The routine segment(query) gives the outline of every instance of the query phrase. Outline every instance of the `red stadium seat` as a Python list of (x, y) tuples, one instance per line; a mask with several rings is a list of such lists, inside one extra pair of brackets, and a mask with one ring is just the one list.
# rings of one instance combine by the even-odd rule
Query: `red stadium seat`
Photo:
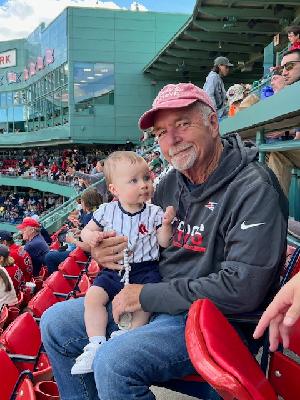
[(53, 292), (63, 293), (67, 294), (72, 290), (73, 290), (76, 280), (77, 279), (73, 280), (66, 279), (61, 271), (54, 271), (44, 282), (44, 286), (46, 286), (50, 287)]
[(53, 381), (42, 381), (38, 383), (37, 383), (34, 388), (36, 397), (37, 400), (59, 400), (59, 393), (57, 384)]
[(39, 318), (42, 316), (43, 312), (58, 301), (57, 297), (53, 294), (53, 292), (50, 287), (46, 286), (40, 290), (29, 302), (28, 305), (28, 309), (32, 312), (34, 317)]
[(55, 240), (52, 244), (51, 242), (50, 249), (51, 250), (58, 250), (60, 248), (60, 244), (58, 240)]
[(8, 306), (8, 313), (7, 324), (11, 323), (13, 321), (17, 318), (20, 313), (20, 308), (14, 305), (12, 306)]
[[(16, 400), (35, 400), (36, 398), (33, 386), (31, 381), (24, 372), (21, 376), (18, 370), (7, 354), (3, 349), (0, 349), (0, 369), (1, 383), (0, 400), (9, 400), (13, 398)], [(4, 385), (3, 380), (6, 380)], [(13, 395), (16, 393), (15, 398)]]
[(81, 248), (77, 247), (69, 254), (69, 257), (73, 258), (77, 261), (86, 262), (88, 261), (88, 257), (84, 251)]
[(96, 277), (101, 270), (101, 269), (98, 264), (94, 259), (92, 259), (88, 267), (88, 272), (87, 272), (89, 277), (94, 278)]
[(277, 400), (277, 395), (256, 361), (228, 321), (211, 301), (206, 299), (196, 301), (190, 309), (186, 327), (186, 340), (188, 352), (192, 362), (198, 373), (226, 400)]
[(50, 363), (46, 354), (40, 352), (41, 346), (42, 345), (39, 327), (31, 314), (27, 312), (22, 314), (10, 324), (6, 330), (0, 335), (0, 342), (9, 354), (11, 358), (15, 359), (15, 364), (20, 372), (27, 369), (32, 371), (34, 380), (36, 382), (52, 379), (53, 375)]
[[(300, 363), (289, 357), (289, 356), (278, 351), (277, 351), (271, 355), (270, 365), (268, 373), (269, 379), (277, 394), (281, 396), (284, 400), (293, 400), (299, 397), (300, 389), (299, 377), (300, 375)], [(295, 354), (297, 355), (299, 360), (300, 352), (300, 319), (294, 327), (291, 333), (289, 349)]]
[(83, 267), (77, 263), (75, 258), (69, 256), (59, 265), (58, 269), (65, 275), (74, 276), (78, 276), (82, 270)]
[(39, 275), (38, 277), (42, 279), (43, 280), (45, 280), (47, 278), (48, 274), (48, 270), (46, 266), (42, 266), (40, 270)]
[(79, 290), (80, 291), (79, 296), (84, 296), (89, 288), (91, 287), (91, 283), (88, 276), (86, 275), (87, 274), (83, 275), (80, 281), (78, 286)]

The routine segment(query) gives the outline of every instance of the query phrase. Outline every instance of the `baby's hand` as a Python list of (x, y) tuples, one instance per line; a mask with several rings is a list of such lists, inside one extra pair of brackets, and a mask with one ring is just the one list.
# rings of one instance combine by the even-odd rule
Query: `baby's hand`
[(104, 232), (93, 231), (91, 237), (89, 241), (90, 246), (92, 247), (96, 247), (102, 242), (105, 237)]
[(176, 214), (175, 210), (173, 206), (168, 206), (164, 214), (163, 221), (163, 225), (171, 224), (173, 220), (176, 216)]

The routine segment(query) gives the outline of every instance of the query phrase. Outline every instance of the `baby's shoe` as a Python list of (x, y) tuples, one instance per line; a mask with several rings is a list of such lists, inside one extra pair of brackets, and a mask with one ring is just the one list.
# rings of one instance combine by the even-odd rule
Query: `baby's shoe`
[[(94, 358), (97, 351), (101, 345), (106, 339), (104, 338), (105, 340), (97, 341), (93, 340), (84, 347), (84, 351), (81, 355), (77, 357), (75, 363), (72, 368), (71, 370), (71, 374), (73, 375), (82, 374), (93, 372), (93, 368), (92, 367)], [(92, 337), (90, 340), (93, 339)]]

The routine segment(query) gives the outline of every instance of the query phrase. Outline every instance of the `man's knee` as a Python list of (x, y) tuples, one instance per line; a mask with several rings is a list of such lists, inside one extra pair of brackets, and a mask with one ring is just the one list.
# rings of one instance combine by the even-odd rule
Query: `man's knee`
[(59, 311), (57, 309), (58, 304), (54, 304), (54, 305), (47, 309), (42, 315), (40, 323), (40, 328), (42, 336), (43, 341), (47, 339), (50, 330), (54, 327), (57, 329), (57, 316)]
[(136, 364), (137, 360), (133, 360), (135, 352), (130, 341), (126, 340), (127, 333), (119, 337), (110, 340), (100, 347), (99, 351), (98, 351), (94, 361), (94, 373), (96, 382), (99, 375), (103, 380), (103, 374), (108, 378), (109, 376), (108, 383), (115, 376), (127, 376), (132, 367)]

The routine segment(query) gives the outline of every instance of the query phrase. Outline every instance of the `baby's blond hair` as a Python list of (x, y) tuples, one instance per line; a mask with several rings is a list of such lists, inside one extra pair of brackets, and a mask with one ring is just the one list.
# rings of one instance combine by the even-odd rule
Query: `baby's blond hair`
[(107, 156), (109, 157), (105, 159), (103, 172), (105, 176), (106, 182), (107, 185), (111, 184), (117, 164), (121, 161), (127, 161), (131, 164), (136, 164), (141, 162), (145, 162), (144, 158), (131, 151), (116, 151)]

